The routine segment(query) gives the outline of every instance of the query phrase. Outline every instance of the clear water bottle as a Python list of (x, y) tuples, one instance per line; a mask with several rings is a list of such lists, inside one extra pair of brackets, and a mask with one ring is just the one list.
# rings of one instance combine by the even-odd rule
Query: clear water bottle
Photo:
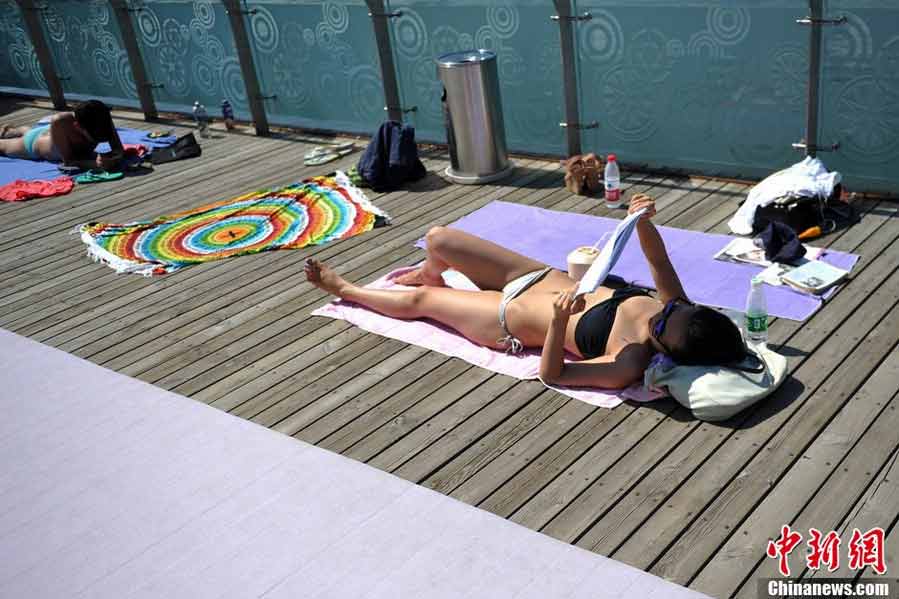
[(767, 305), (765, 296), (763, 281), (755, 276), (752, 280), (751, 288), (746, 301), (745, 321), (747, 338), (755, 344), (766, 344), (768, 339), (768, 320)]
[(624, 204), (621, 200), (620, 177), (620, 173), (616, 155), (608, 154), (604, 172), (604, 194), (605, 206), (610, 209), (619, 208)]
[(223, 99), (221, 105), (221, 109), (224, 122), (227, 130), (234, 130), (234, 115), (232, 107), (230, 103), (227, 99)]
[(209, 137), (208, 124), (209, 126), (209, 117), (204, 105), (200, 104), (199, 101), (195, 101), (193, 108), (193, 115), (199, 134), (204, 138)]

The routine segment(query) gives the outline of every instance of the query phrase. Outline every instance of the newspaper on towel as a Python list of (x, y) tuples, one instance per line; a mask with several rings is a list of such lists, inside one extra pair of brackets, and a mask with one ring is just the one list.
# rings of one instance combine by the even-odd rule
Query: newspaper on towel
[(604, 245), (599, 255), (582, 278), (576, 294), (578, 296), (593, 292), (602, 284), (621, 255), (626, 245), (628, 240), (636, 226), (638, 219), (646, 212), (645, 208), (630, 215), (618, 224), (611, 237)]

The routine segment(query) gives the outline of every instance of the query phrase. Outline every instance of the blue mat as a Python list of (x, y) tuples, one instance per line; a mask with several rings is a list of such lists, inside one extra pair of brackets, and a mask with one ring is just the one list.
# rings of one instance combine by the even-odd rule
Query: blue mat
[[(45, 161), (37, 161), (0, 156), (0, 187), (16, 180), (45, 180), (54, 179), (64, 174), (58, 170), (57, 163)], [(177, 138), (173, 136), (152, 139), (148, 137), (149, 131), (127, 128), (116, 128), (123, 144), (142, 144), (151, 149), (167, 147), (173, 144)], [(110, 152), (110, 146), (105, 142), (97, 145), (96, 152)]]

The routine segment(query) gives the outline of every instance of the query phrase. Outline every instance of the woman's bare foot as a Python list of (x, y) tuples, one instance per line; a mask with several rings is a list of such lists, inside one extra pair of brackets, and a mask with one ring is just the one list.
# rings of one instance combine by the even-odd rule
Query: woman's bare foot
[(399, 285), (412, 286), (425, 286), (440, 287), (445, 286), (445, 282), (439, 274), (436, 278), (426, 275), (423, 267), (401, 274), (392, 280)]
[(342, 297), (344, 290), (350, 285), (332, 269), (322, 264), (317, 259), (308, 258), (304, 266), (304, 270), (308, 281), (317, 287), (335, 296)]

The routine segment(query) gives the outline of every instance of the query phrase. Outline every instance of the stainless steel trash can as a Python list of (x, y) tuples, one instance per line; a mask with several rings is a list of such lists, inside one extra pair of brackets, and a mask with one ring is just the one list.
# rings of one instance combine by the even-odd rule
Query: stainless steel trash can
[(486, 50), (470, 50), (442, 55), (437, 60), (437, 75), (444, 85), (443, 103), (450, 157), (450, 165), (445, 172), (452, 181), (463, 184), (480, 184), (497, 180), (507, 175), (513, 166), (508, 159), (497, 71), (497, 58), (494, 52)]

